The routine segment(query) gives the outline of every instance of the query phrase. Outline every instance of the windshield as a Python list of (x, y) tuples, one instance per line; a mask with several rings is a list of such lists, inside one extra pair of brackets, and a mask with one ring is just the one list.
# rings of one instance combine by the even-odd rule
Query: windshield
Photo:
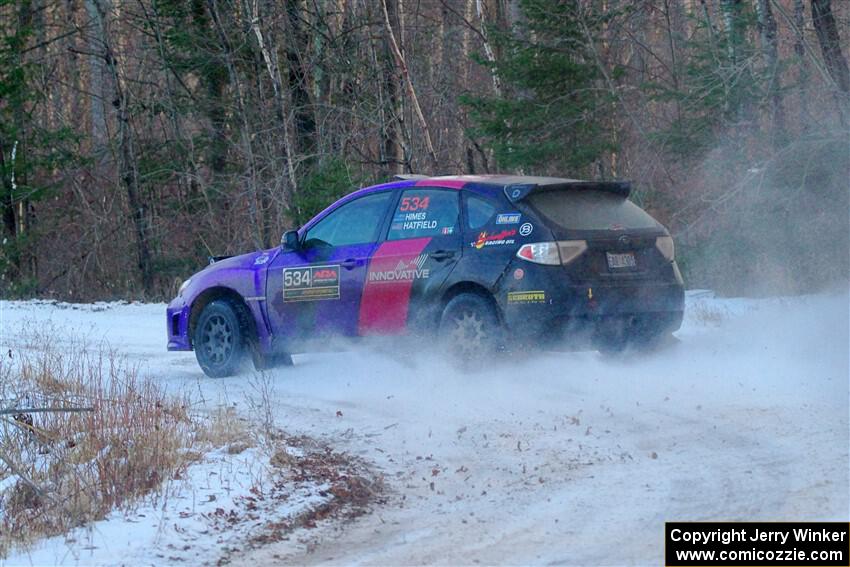
[(528, 197), (528, 202), (533, 206), (548, 220), (564, 229), (587, 230), (612, 230), (657, 228), (661, 226), (651, 216), (629, 200), (615, 194), (592, 190), (562, 190), (533, 193)]

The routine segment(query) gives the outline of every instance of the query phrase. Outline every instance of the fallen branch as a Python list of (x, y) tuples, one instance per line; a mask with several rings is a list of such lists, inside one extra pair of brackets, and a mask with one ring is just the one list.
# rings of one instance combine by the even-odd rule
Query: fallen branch
[(0, 460), (2, 460), (11, 471), (11, 472), (19, 478), (35, 492), (40, 497), (52, 500), (52, 498), (48, 497), (47, 493), (21, 471), (4, 453), (0, 452)]
[(73, 407), (69, 408), (53, 407), (47, 408), (17, 408), (0, 410), (0, 416), (5, 415), (13, 415), (31, 413), (69, 413), (94, 412), (94, 408), (90, 407)]

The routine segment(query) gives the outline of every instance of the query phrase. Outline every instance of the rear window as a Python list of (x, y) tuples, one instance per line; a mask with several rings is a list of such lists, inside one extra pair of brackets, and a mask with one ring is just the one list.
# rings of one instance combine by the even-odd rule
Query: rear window
[(586, 190), (568, 190), (564, 191), (547, 191), (531, 194), (527, 201), (533, 206), (548, 220), (565, 229), (588, 230), (613, 230), (655, 228), (659, 226), (653, 218), (639, 207), (621, 196), (602, 191)]

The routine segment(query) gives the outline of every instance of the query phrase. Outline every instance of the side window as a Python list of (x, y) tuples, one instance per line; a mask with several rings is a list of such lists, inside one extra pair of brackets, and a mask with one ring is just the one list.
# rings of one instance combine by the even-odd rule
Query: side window
[(307, 231), (305, 241), (305, 247), (334, 247), (371, 242), (377, 239), (379, 229), (392, 194), (388, 191), (365, 196), (343, 205), (335, 210)]
[(458, 200), (459, 192), (454, 190), (426, 189), (408, 189), (402, 194), (397, 207), (394, 213), (387, 240), (396, 240), (412, 238), (442, 236), (455, 234), (458, 229), (459, 207)]
[(469, 195), (466, 200), (467, 214), (467, 224), (469, 229), (477, 229), (487, 224), (496, 212), (497, 206), (489, 200), (475, 195)]

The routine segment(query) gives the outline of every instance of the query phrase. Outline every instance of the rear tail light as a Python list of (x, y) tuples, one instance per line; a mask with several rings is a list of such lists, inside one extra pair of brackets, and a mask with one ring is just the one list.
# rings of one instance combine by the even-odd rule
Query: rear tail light
[(538, 264), (551, 265), (567, 264), (582, 254), (587, 248), (587, 243), (583, 240), (573, 240), (569, 241), (547, 242), (528, 244), (521, 246), (517, 253), (517, 257), (524, 260)]
[(571, 262), (581, 255), (587, 248), (587, 244), (585, 240), (570, 240), (568, 241), (561, 241), (557, 242), (560, 253), (561, 263), (565, 265)]
[(657, 237), (656, 242), (656, 247), (665, 259), (672, 262), (675, 256), (674, 243), (672, 237), (668, 235), (669, 236), (661, 236)]
[(539, 264), (552, 265), (556, 265), (560, 264), (560, 258), (556, 242), (543, 242), (541, 243), (525, 244), (517, 251), (517, 257), (527, 261)]

